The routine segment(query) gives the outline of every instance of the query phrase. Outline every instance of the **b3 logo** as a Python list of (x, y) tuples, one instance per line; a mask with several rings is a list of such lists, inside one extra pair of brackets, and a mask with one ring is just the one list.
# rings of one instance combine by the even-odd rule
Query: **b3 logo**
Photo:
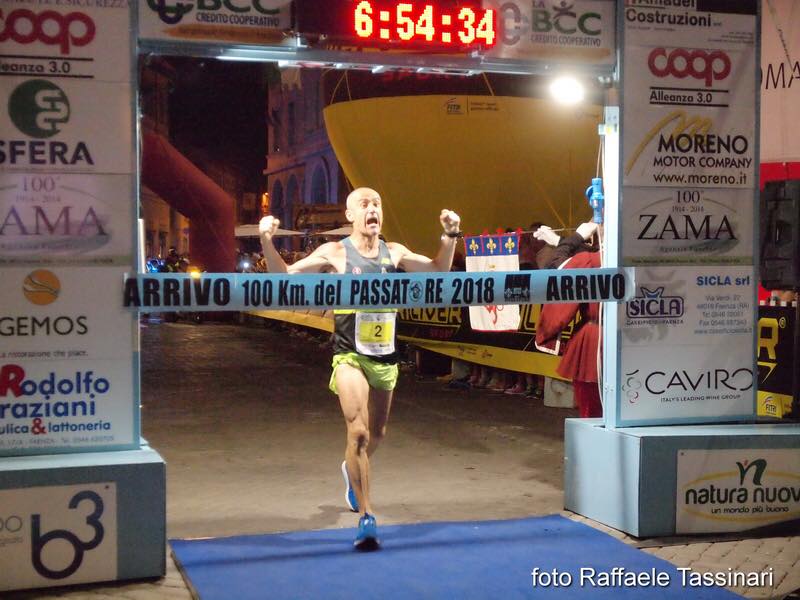
[(732, 66), (730, 58), (725, 52), (718, 50), (709, 51), (698, 49), (689, 49), (677, 48), (667, 52), (666, 48), (660, 47), (652, 50), (648, 57), (648, 66), (651, 73), (657, 77), (663, 78), (670, 75), (679, 79), (688, 77), (703, 80), (706, 87), (710, 87), (713, 81), (723, 80), (730, 74)]
[[(98, 547), (102, 542), (105, 536), (105, 530), (101, 521), (104, 510), (104, 501), (95, 491), (85, 490), (74, 495), (69, 502), (69, 509), (75, 510), (83, 502), (92, 502), (94, 510), (87, 516), (85, 522), (95, 533), (89, 541), (83, 541), (74, 532), (64, 529), (54, 529), (42, 535), (41, 530), (41, 514), (35, 514), (31, 516), (31, 558), (34, 568), (40, 575), (49, 579), (64, 579), (74, 574), (80, 567), (83, 562), (84, 553)], [(64, 569), (51, 569), (43, 561), (43, 552), (48, 543), (56, 540), (63, 540), (72, 546), (73, 559)]]
[(8, 108), (11, 119), (15, 125), (22, 133), (35, 138), (49, 138), (59, 133), (61, 124), (68, 122), (70, 117), (70, 103), (64, 91), (52, 82), (41, 79), (33, 79), (20, 84), (10, 95)]

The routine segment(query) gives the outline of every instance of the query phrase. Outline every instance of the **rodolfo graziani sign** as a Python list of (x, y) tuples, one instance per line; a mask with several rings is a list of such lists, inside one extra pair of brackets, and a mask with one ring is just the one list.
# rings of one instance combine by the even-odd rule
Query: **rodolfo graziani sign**
[(750, 449), (730, 450), (682, 450), (678, 452), (676, 502), (676, 534), (737, 531), (800, 518), (800, 448), (774, 449)]
[(200, 276), (157, 274), (129, 277), (124, 281), (123, 304), (128, 309), (165, 311), (278, 309), (305, 308), (395, 308), (500, 305), (528, 303), (596, 302), (618, 302), (631, 297), (633, 289), (633, 269), (576, 269), (515, 272), (466, 273), (387, 273), (370, 275), (260, 274), (204, 274)]

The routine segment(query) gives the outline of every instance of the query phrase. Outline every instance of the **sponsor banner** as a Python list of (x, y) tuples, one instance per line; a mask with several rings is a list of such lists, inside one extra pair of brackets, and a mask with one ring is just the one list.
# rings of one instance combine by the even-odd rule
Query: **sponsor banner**
[[(696, 345), (711, 346), (730, 343), (737, 338), (744, 344), (749, 344), (753, 334), (753, 297), (754, 275), (752, 267), (742, 268), (733, 267), (697, 268), (642, 267), (637, 269), (637, 277), (635, 297), (619, 307), (623, 348), (631, 346), (653, 346), (658, 353), (662, 345)], [(753, 357), (746, 352), (750, 363)]]
[(792, 411), (792, 378), (798, 363), (795, 357), (793, 346), (793, 334), (795, 326), (796, 310), (795, 306), (780, 306), (760, 305), (758, 313), (758, 345), (757, 352), (759, 415), (781, 418)]
[(800, 138), (791, 124), (800, 123), (800, 58), (795, 53), (800, 44), (800, 4), (795, 0), (771, 0), (763, 3), (761, 26), (762, 30), (761, 59), (762, 76), (761, 89), (761, 135), (760, 162), (800, 162)]
[(725, 450), (679, 450), (677, 460), (676, 516), (676, 534), (740, 531), (800, 518), (800, 448), (776, 449), (754, 448)]
[[(506, 235), (465, 237), (466, 255), (465, 260), (467, 272), (499, 271), (519, 271), (519, 236), (515, 233)], [(520, 319), (519, 306), (511, 304), (502, 306), (492, 305), (470, 307), (469, 312), (472, 329), (484, 331), (512, 331), (518, 329)], [(516, 294), (519, 302), (526, 302), (528, 293), (526, 276), (521, 274), (521, 284)]]
[(0, 264), (85, 264), (130, 265), (132, 261), (132, 226), (133, 175), (106, 175), (0, 172)]
[(623, 184), (631, 186), (753, 188), (755, 181), (755, 120), (752, 113), (755, 99), (755, 14), (728, 14), (709, 11), (699, 1), (695, 7), (676, 9), (648, 6), (643, 2), (634, 2), (625, 7), (625, 56), (624, 99), (636, 98), (641, 100), (625, 102), (623, 130)]
[(29, 0), (24, 3), (8, 0), (0, 0), (0, 76), (17, 76), (115, 82), (131, 82), (130, 12), (127, 0), (105, 0), (101, 2), (53, 2), (49, 0)]
[(752, 268), (724, 267), (709, 268), (667, 267), (638, 268), (635, 299), (619, 307), (619, 321), (621, 325), (621, 370), (620, 419), (624, 422), (641, 424), (673, 421), (732, 420), (753, 416), (755, 408), (755, 375), (753, 371), (753, 321), (754, 273)]
[(134, 407), (132, 359), (55, 360), (19, 359), (0, 359), (0, 456), (40, 453), (72, 452), (87, 450), (103, 450), (121, 446), (131, 446), (139, 442), (134, 437)]
[(558, 61), (613, 65), (616, 59), (615, 36), (615, 3), (604, 0), (577, 0), (568, 4), (556, 0), (510, 1), (484, 0), (483, 6), (497, 11), (499, 37), (495, 46), (484, 53), (488, 58), (516, 59), (531, 59), (539, 61)]
[(0, 88), (0, 105), (6, 113), (0, 121), (0, 170), (44, 171), (50, 172), (134, 173), (132, 125), (131, 85), (114, 83), (88, 83), (70, 79), (28, 78), (7, 77)]
[(360, 275), (274, 274), (152, 274), (129, 277), (124, 281), (123, 304), (129, 309), (147, 311), (155, 310), (171, 312), (204, 310), (223, 311), (299, 308), (390, 308), (501, 305), (528, 303), (595, 302), (616, 302), (630, 298), (633, 290), (633, 269), (614, 269), (608, 268), (515, 272), (451, 273), (395, 273)]
[(117, 518), (117, 491), (115, 482), (99, 482), (86, 484), (0, 490), (0, 563), (3, 573), (0, 583), (0, 590), (5, 590), (70, 585), (95, 581), (112, 580), (117, 578), (118, 535)]
[(0, 361), (32, 361), (73, 360), (76, 367), (84, 363), (92, 364), (96, 360), (119, 359), (131, 366), (134, 343), (133, 333), (136, 323), (130, 313), (115, 303), (106, 301), (107, 290), (118, 286), (123, 276), (123, 270), (114, 267), (80, 268), (54, 267), (13, 267), (3, 269), (4, 283), (0, 288), (0, 336), (2, 343)]
[(159, 0), (140, 0), (139, 4), (139, 40), (186, 41), (198, 42), (203, 41), (275, 45), (287, 39), (285, 32), (291, 28), (291, 0), (245, 0), (235, 3), (224, 0), (190, 0), (178, 2)]
[(641, 188), (627, 187), (625, 197), (625, 208), (622, 212), (623, 236), (622, 259), (625, 265), (688, 264), (753, 264), (754, 238), (753, 217), (754, 207), (752, 191), (691, 188)]

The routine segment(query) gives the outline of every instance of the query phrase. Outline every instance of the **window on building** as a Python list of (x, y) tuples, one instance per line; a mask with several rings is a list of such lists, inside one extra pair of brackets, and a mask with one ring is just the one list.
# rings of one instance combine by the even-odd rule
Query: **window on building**
[(289, 102), (288, 105), (288, 147), (293, 148), (295, 144), (296, 114), (295, 116), (295, 102)]
[(328, 179), (326, 165), (320, 164), (315, 168), (312, 176), (310, 200), (312, 204), (327, 204), (329, 194)]

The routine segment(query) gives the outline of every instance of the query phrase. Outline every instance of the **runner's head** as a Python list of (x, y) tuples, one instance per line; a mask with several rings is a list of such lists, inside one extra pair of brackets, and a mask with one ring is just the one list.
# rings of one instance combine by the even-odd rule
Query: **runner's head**
[(370, 188), (361, 187), (354, 190), (348, 195), (346, 203), (346, 217), (353, 225), (353, 233), (370, 236), (376, 236), (380, 234), (383, 219), (382, 204), (380, 196), (376, 191)]

